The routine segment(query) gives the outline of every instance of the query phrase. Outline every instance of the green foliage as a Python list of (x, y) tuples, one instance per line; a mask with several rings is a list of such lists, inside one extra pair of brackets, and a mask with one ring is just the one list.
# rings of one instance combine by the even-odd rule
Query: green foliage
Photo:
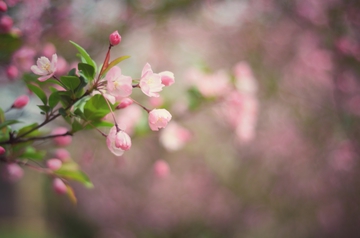
[(39, 160), (43, 160), (45, 157), (46, 153), (47, 152), (43, 150), (37, 151), (34, 147), (30, 146), (27, 146), (22, 154), (18, 156), (18, 158), (23, 159)]
[(18, 36), (11, 34), (0, 34), (0, 61), (3, 62), (8, 63), (10, 60), (11, 56), (15, 50), (16, 51), (21, 45), (21, 40)]
[(82, 75), (86, 78), (87, 78), (89, 82), (93, 80), (95, 77), (96, 72), (94, 67), (91, 65), (84, 63), (80, 63), (78, 64), (78, 68), (79, 70), (81, 75)]
[(107, 68), (106, 67), (106, 71), (105, 69), (103, 73), (105, 75), (110, 69), (122, 61), (126, 59), (130, 58), (130, 56), (123, 56), (119, 57), (114, 60), (110, 63), (109, 64)]
[(69, 42), (74, 45), (76, 47), (80, 54), (78, 54), (78, 55), (83, 63), (86, 63), (94, 68), (95, 72), (97, 71), (96, 68), (97, 70), (96, 64), (89, 55), (86, 51), (85, 49), (84, 49), (79, 45), (72, 41)]
[[(86, 103), (84, 107), (84, 114), (83, 114), (88, 121), (97, 121), (101, 119), (111, 112), (104, 97), (100, 94), (96, 95), (95, 95), (89, 99)], [(113, 111), (114, 110), (115, 110), (116, 105), (110, 105)]]
[(40, 88), (32, 84), (27, 84), (27, 86), (34, 94), (38, 96), (38, 97), (43, 103), (45, 106), (47, 103), (47, 97), (43, 90)]
[(93, 185), (88, 176), (83, 172), (79, 170), (78, 165), (74, 162), (67, 162), (69, 163), (64, 163), (62, 167), (54, 172), (54, 173), (60, 177), (67, 179), (70, 179), (81, 183), (88, 188), (93, 188)]

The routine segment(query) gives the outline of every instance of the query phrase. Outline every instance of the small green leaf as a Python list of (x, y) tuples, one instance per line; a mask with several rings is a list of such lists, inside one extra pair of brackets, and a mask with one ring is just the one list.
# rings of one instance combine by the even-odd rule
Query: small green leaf
[(39, 125), (37, 124), (39, 123), (34, 123), (23, 127), (19, 130), (17, 134), (19, 135), (17, 136), (22, 136), (23, 134), (26, 134), (26, 136), (26, 137), (30, 137), (39, 135), (40, 133), (37, 129), (28, 134), (27, 135), (26, 132), (27, 133), (32, 130)]
[(45, 82), (50, 83), (56, 84), (62, 87), (63, 89), (64, 87), (64, 86), (60, 81), (53, 79), (49, 79)]
[(57, 175), (64, 178), (69, 179), (80, 182), (81, 183), (86, 187), (88, 188), (92, 188), (94, 187), (88, 176), (83, 172), (79, 170), (78, 169), (76, 164), (74, 163), (66, 163), (68, 164), (63, 164), (63, 166), (59, 169), (53, 172)]
[(130, 56), (123, 56), (119, 57), (114, 60), (110, 63), (109, 64), (107, 68), (106, 67), (106, 71), (105, 69), (103, 73), (105, 75), (110, 69), (122, 61), (126, 59), (130, 58)]
[(79, 63), (78, 66), (78, 68), (81, 74), (82, 74), (87, 78), (89, 82), (93, 80), (95, 77), (95, 70), (93, 66), (85, 63)]
[(70, 90), (75, 91), (75, 89), (79, 86), (80, 82), (80, 79), (76, 76), (62, 76), (61, 78), (60, 76), (60, 81), (63, 83), (66, 88)]
[(27, 84), (27, 86), (32, 92), (38, 96), (45, 106), (47, 103), (47, 97), (45, 93), (44, 93), (42, 89), (36, 86), (31, 84)]
[(43, 160), (46, 154), (46, 151), (43, 150), (39, 151), (35, 151), (37, 150), (33, 147), (29, 146), (28, 145), (25, 149), (24, 153), (19, 156), (18, 157), (18, 158), (25, 159), (39, 160)]
[(39, 108), (44, 112), (45, 112), (45, 113), (50, 111), (51, 109), (49, 106), (45, 105), (38, 105)]
[(3, 123), (5, 120), (5, 115), (3, 110), (2, 109), (1, 107), (0, 109), (0, 123)]
[(74, 133), (83, 129), (83, 125), (77, 120), (74, 120), (71, 126), (72, 126), (72, 128), (71, 132)]
[(81, 47), (81, 46), (76, 43), (72, 41), (69, 42), (72, 44), (76, 47), (84, 61), (86, 61), (82, 63), (86, 63), (92, 66), (95, 70), (96, 73), (96, 63), (94, 62), (86, 51), (86, 50)]
[(1, 129), (9, 125), (16, 124), (16, 123), (20, 123), (20, 121), (16, 120), (8, 120), (0, 124), (0, 129)]
[(68, 116), (67, 115), (66, 110), (64, 108), (60, 108), (59, 110), (59, 114), (63, 116), (64, 117)]
[(49, 105), (52, 110), (59, 102), (60, 100), (59, 92), (57, 91), (53, 92), (49, 97)]
[[(110, 110), (107, 103), (102, 95), (98, 94), (90, 98), (86, 103), (84, 107), (84, 115), (86, 119), (86, 120), (93, 121), (98, 121), (108, 114), (109, 112), (110, 114)], [(112, 106), (112, 110), (114, 110), (114, 106)]]

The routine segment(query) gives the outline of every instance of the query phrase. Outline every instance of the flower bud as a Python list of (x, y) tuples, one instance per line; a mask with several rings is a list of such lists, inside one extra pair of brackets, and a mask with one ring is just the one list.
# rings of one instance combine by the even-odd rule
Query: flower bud
[(116, 147), (121, 149), (125, 151), (130, 149), (131, 145), (131, 139), (129, 135), (127, 133), (123, 131), (119, 131), (116, 135), (115, 140), (115, 145)]
[(0, 155), (1, 155), (5, 154), (6, 150), (1, 146), (0, 147)]
[(166, 109), (153, 109), (153, 110), (149, 112), (148, 120), (149, 126), (153, 131), (157, 131), (161, 128), (165, 128), (170, 120), (171, 120), (172, 116)]
[(6, 15), (5, 15), (1, 17), (0, 22), (0, 32), (4, 33), (8, 33), (11, 29), (13, 25), (13, 21), (11, 17)]
[(169, 166), (167, 162), (163, 160), (157, 160), (154, 165), (153, 168), (155, 176), (160, 177), (158, 178), (163, 178), (168, 176), (170, 172), (170, 170)]
[(56, 193), (61, 194), (65, 194), (67, 192), (67, 188), (64, 182), (59, 178), (55, 178), (53, 181), (53, 189), (54, 189)]
[(66, 162), (67, 161), (71, 158), (70, 154), (66, 149), (60, 148), (56, 150), (55, 153), (55, 157), (62, 161), (62, 162)]
[(13, 102), (12, 108), (15, 108), (20, 109), (27, 105), (29, 101), (29, 97), (26, 95), (22, 95), (15, 99), (14, 104)]
[(54, 171), (60, 169), (62, 165), (62, 161), (61, 160), (56, 158), (51, 158), (53, 159), (50, 159), (46, 162), (47, 166), (49, 169)]
[(0, 1), (0, 12), (6, 12), (7, 10), (7, 5), (4, 1)]
[(8, 79), (12, 80), (18, 77), (19, 73), (18, 68), (13, 65), (11, 65), (7, 67), (6, 70), (6, 74), (8, 78)]
[[(58, 136), (53, 138), (54, 142), (58, 145), (60, 146), (64, 146), (69, 145), (72, 141), (72, 136), (68, 135), (64, 135), (66, 136)], [(51, 134), (54, 135), (60, 135), (64, 134), (68, 132), (68, 129), (64, 127), (59, 127), (55, 129), (54, 129)]]
[(127, 107), (133, 103), (133, 100), (129, 98), (123, 98), (120, 102), (120, 104), (115, 108), (118, 109), (122, 109)]
[(161, 80), (163, 85), (168, 86), (172, 85), (175, 81), (174, 74), (172, 72), (168, 71), (162, 71), (164, 72), (160, 72), (159, 75), (161, 76)]
[(121, 37), (119, 33), (117, 32), (119, 31), (114, 31), (114, 32), (110, 34), (109, 39), (110, 45), (114, 46), (119, 44), (121, 41)]
[(6, 165), (6, 175), (8, 180), (14, 182), (18, 181), (19, 180), (23, 177), (24, 172), (22, 168), (16, 163), (11, 163)]

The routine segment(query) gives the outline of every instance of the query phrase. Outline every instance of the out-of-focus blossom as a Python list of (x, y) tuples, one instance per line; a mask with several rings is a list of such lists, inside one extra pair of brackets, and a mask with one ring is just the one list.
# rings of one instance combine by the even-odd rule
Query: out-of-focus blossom
[(159, 138), (160, 142), (167, 150), (171, 151), (175, 151), (180, 149), (191, 139), (191, 135), (190, 131), (173, 121), (171, 121), (167, 126), (167, 127), (162, 130)]
[(110, 34), (109, 39), (110, 44), (113, 46), (114, 46), (118, 45), (121, 41), (121, 37), (119, 33), (117, 32), (119, 31), (114, 31), (114, 32)]
[(6, 150), (5, 151), (4, 147), (0, 146), (0, 155), (1, 155), (5, 154)]
[(54, 171), (60, 169), (62, 165), (62, 161), (61, 160), (56, 158), (52, 158), (52, 159), (47, 160), (46, 165), (47, 163), (47, 166), (49, 169)]
[(133, 102), (134, 101), (130, 98), (123, 98), (122, 100), (121, 98), (119, 105), (115, 108), (120, 109), (122, 109), (127, 107), (131, 105)]
[(65, 194), (67, 191), (67, 187), (63, 181), (59, 178), (55, 178), (53, 181), (53, 188), (56, 193), (61, 194)]
[(1, 16), (0, 21), (0, 32), (5, 33), (7, 33), (11, 30), (13, 25), (13, 21), (11, 17), (6, 15), (2, 15), (4, 16)]
[(164, 101), (162, 97), (151, 97), (150, 99), (149, 97), (149, 101), (148, 99), (150, 105), (152, 106), (150, 107), (156, 108), (161, 106), (161, 104), (162, 106)]
[(153, 168), (153, 170), (156, 177), (163, 178), (168, 176), (170, 172), (170, 168), (168, 163), (166, 161), (162, 160), (158, 160), (154, 163)]
[(115, 145), (116, 147), (121, 149), (125, 151), (130, 149), (131, 147), (131, 139), (129, 135), (125, 132), (121, 130), (122, 131), (117, 132), (115, 140)]
[(253, 94), (257, 92), (257, 84), (252, 71), (248, 63), (244, 62), (240, 62), (235, 65), (234, 69), (235, 81), (236, 88), (241, 92), (246, 93)]
[(59, 159), (63, 162), (64, 162), (68, 161), (71, 157), (69, 152), (65, 149), (63, 148), (59, 148), (55, 150), (55, 157)]
[(113, 126), (110, 130), (109, 134), (107, 136), (106, 143), (108, 148), (114, 155), (119, 156), (123, 155), (124, 151), (122, 148), (116, 146), (117, 134), (118, 133), (117, 130), (116, 126)]
[(139, 85), (141, 89), (144, 94), (150, 97), (159, 97), (159, 92), (163, 90), (161, 89), (165, 86), (162, 83), (161, 76), (158, 74), (153, 73), (153, 72), (149, 63), (147, 63), (144, 67), (142, 71), (142, 73)]
[(10, 164), (6, 164), (5, 169), (5, 173), (6, 179), (8, 179), (10, 181), (15, 182), (19, 180), (23, 177), (24, 172), (22, 168), (16, 163), (8, 163)]
[(187, 77), (190, 83), (191, 84), (197, 87), (201, 94), (205, 97), (216, 97), (224, 95), (229, 92), (230, 86), (229, 82), (229, 78), (225, 71), (221, 70), (218, 71), (212, 74), (205, 74), (202, 72), (196, 69), (190, 69), (187, 74)]
[(107, 89), (110, 94), (116, 97), (127, 97), (131, 95), (132, 91), (132, 80), (130, 76), (126, 76), (121, 74), (121, 70), (119, 67), (115, 66), (114, 67), (110, 69), (105, 78), (107, 81)]
[(49, 58), (54, 54), (56, 53), (56, 46), (55, 48), (54, 44), (50, 43), (47, 43), (43, 46), (42, 51), (42, 55), (43, 55), (48, 58)]
[(0, 1), (0, 12), (6, 12), (7, 10), (7, 5), (4, 1)]
[[(69, 145), (72, 141), (72, 136), (70, 135), (65, 135), (63, 136), (58, 136), (53, 138), (54, 142), (58, 145), (61, 146), (65, 146)], [(64, 127), (58, 127), (52, 131), (51, 135), (62, 135), (68, 132), (68, 129)]]
[(62, 57), (60, 56), (59, 55), (57, 59), (56, 72), (57, 74), (62, 75), (66, 74), (68, 72), (69, 68), (68, 62)]
[(161, 80), (163, 85), (168, 86), (172, 85), (175, 81), (174, 74), (172, 72), (168, 71), (162, 71), (164, 72), (160, 72), (159, 75), (161, 76)]
[(148, 121), (149, 127), (150, 125), (151, 130), (156, 131), (157, 131), (161, 128), (165, 128), (170, 120), (171, 120), (172, 116), (166, 109), (153, 109), (153, 110), (149, 112)]
[(34, 58), (36, 53), (34, 49), (29, 47), (24, 46), (15, 52), (12, 57), (12, 61), (15, 66), (21, 71), (25, 72), (29, 72), (31, 67), (34, 63)]
[(18, 77), (19, 76), (19, 72), (17, 68), (18, 67), (13, 66), (15, 65), (11, 65), (7, 67), (6, 70), (6, 74), (9, 79), (12, 80)]
[(12, 108), (15, 108), (20, 109), (24, 107), (28, 104), (29, 100), (29, 97), (26, 95), (22, 95), (17, 98), (15, 100), (12, 106)]
[(355, 162), (356, 154), (353, 143), (349, 141), (345, 141), (341, 143), (337, 146), (337, 147), (332, 153), (330, 157), (331, 158), (330, 163), (330, 164), (335, 170), (348, 172), (349, 171), (353, 168)]
[(34, 74), (40, 75), (42, 76), (37, 79), (40, 81), (45, 81), (53, 76), (56, 70), (57, 66), (57, 55), (53, 53), (51, 63), (49, 59), (43, 56), (43, 57), (38, 58), (37, 63), (37, 65), (35, 65), (31, 66), (31, 69)]
[(117, 115), (116, 119), (120, 127), (121, 128), (129, 134), (132, 134), (135, 126), (141, 119), (143, 115), (142, 113), (143, 113), (142, 109), (136, 105), (131, 105), (125, 108), (124, 108), (117, 113)]

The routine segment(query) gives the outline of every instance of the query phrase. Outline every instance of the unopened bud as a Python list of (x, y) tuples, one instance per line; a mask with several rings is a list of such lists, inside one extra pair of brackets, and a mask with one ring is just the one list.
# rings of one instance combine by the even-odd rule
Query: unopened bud
[(126, 98), (122, 99), (120, 103), (116, 108), (117, 109), (122, 109), (127, 107), (133, 103), (133, 100), (129, 98)]
[(53, 159), (50, 159), (46, 162), (47, 166), (49, 169), (54, 171), (60, 169), (62, 165), (62, 161), (61, 160), (56, 158), (51, 158)]
[(114, 32), (110, 34), (109, 39), (110, 45), (114, 46), (119, 44), (121, 41), (121, 37), (119, 33), (117, 32), (119, 31), (114, 31)]
[(169, 166), (167, 162), (163, 160), (157, 160), (154, 165), (153, 167), (155, 175), (160, 178), (163, 178), (168, 176), (170, 172), (170, 170)]
[(11, 163), (6, 165), (6, 175), (8, 180), (14, 182), (18, 181), (19, 180), (23, 177), (24, 172), (23, 170), (18, 164), (14, 163)]
[(0, 155), (1, 155), (5, 154), (6, 150), (1, 146), (0, 147)]
[(0, 12), (6, 12), (7, 10), (7, 5), (4, 1), (0, 1)]
[(67, 188), (64, 182), (59, 178), (55, 178), (53, 181), (53, 189), (54, 189), (56, 193), (61, 194), (65, 194), (67, 192)]
[(13, 25), (13, 21), (11, 17), (6, 15), (5, 15), (1, 17), (0, 22), (0, 32), (4, 33), (8, 33), (11, 29)]
[(12, 80), (18, 77), (19, 73), (18, 68), (13, 65), (11, 65), (7, 67), (6, 70), (6, 74), (8, 78), (8, 79)]
[(14, 104), (13, 102), (12, 108), (15, 108), (20, 109), (27, 105), (29, 101), (29, 97), (26, 95), (22, 95), (15, 99)]
[(72, 136), (68, 135), (61, 136), (62, 134), (66, 134), (68, 131), (68, 129), (64, 127), (58, 127), (53, 130), (51, 134), (54, 135), (60, 135), (58, 136), (53, 138), (53, 139), (56, 144), (60, 146), (64, 146), (69, 145), (72, 141)]

